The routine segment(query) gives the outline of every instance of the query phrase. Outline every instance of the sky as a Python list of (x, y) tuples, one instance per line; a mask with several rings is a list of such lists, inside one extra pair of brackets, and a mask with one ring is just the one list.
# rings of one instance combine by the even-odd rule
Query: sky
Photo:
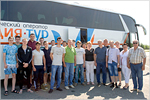
[(79, 0), (77, 1), (62, 1), (60, 2), (64, 2), (72, 4), (76, 4), (83, 5), (96, 8), (104, 10), (111, 11), (119, 13), (128, 15), (135, 19), (137, 24), (141, 24), (142, 25), (146, 28), (147, 34), (148, 35), (144, 35), (142, 28), (139, 27), (138, 30), (140, 43), (146, 44), (149, 45), (149, 1), (141, 1), (143, 0), (139, 1), (83, 1)]

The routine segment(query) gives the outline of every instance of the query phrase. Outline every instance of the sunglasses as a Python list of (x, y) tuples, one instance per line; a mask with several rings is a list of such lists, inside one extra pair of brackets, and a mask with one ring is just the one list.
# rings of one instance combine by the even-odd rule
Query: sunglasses
[(133, 42), (133, 44), (139, 44), (137, 42)]

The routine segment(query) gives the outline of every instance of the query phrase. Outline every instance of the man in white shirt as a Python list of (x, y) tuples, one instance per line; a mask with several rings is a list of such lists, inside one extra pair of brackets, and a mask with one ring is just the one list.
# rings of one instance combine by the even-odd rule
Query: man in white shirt
[(52, 61), (52, 65), (51, 72), (52, 73), (51, 78), (51, 87), (48, 93), (52, 93), (53, 91), (53, 89), (55, 81), (55, 76), (57, 70), (57, 83), (56, 90), (61, 91), (63, 90), (60, 88), (61, 79), (62, 69), (62, 61), (64, 61), (63, 58), (64, 60), (65, 51), (64, 47), (61, 46), (62, 41), (61, 37), (58, 37), (57, 40), (57, 45), (52, 47), (52, 49), (50, 55)]
[(106, 66), (109, 70), (112, 82), (112, 83), (110, 87), (114, 87), (114, 77), (115, 79), (115, 84), (116, 88), (118, 88), (117, 84), (118, 76), (118, 71), (120, 59), (120, 54), (119, 49), (114, 47), (114, 43), (115, 42), (111, 41), (108, 43), (110, 44), (110, 48), (107, 50), (106, 55)]
[(84, 79), (84, 74), (83, 76), (85, 64), (85, 51), (82, 47), (81, 49), (81, 41), (77, 41), (77, 48), (75, 48), (76, 52), (76, 63), (75, 76), (75, 85), (73, 86), (77, 86), (78, 82), (78, 76), (79, 68), (80, 68), (81, 79), (81, 83), (84, 87), (85, 86)]
[[(40, 89), (42, 84), (43, 84), (43, 76), (44, 72), (46, 69), (46, 65), (44, 53), (41, 49), (40, 51), (41, 43), (40, 42), (36, 42), (36, 46), (35, 44), (36, 49), (34, 50), (33, 51), (32, 56), (33, 54), (32, 61), (32, 65), (34, 73), (34, 81), (35, 91), (38, 91), (37, 85), (38, 81), (38, 74), (40, 77)], [(44, 62), (44, 66), (43, 64)]]

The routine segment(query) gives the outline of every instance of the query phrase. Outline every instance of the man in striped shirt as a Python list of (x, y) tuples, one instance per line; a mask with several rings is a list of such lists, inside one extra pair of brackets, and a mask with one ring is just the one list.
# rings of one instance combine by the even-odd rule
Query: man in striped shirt
[[(145, 70), (146, 56), (144, 49), (138, 46), (139, 43), (138, 40), (134, 40), (133, 42), (133, 46), (134, 47), (130, 48), (127, 60), (127, 64), (128, 68), (131, 68), (132, 80), (133, 80), (134, 88), (130, 91), (134, 91), (141, 92), (143, 85), (143, 70)], [(138, 78), (138, 90), (137, 87), (137, 82), (136, 75)]]

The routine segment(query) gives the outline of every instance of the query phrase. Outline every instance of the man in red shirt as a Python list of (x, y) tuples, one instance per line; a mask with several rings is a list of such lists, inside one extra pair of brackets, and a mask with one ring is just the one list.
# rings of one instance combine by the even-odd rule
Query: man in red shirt
[(30, 40), (28, 42), (28, 46), (32, 48), (32, 51), (36, 49), (35, 45), (36, 43), (35, 39), (34, 41), (35, 37), (35, 34), (31, 33), (30, 36)]

